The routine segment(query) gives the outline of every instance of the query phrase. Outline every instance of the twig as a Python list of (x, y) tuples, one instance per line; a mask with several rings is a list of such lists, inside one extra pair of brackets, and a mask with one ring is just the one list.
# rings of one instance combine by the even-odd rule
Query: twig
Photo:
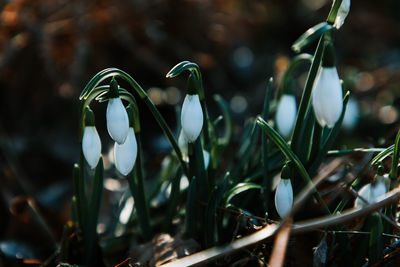
[[(164, 267), (181, 266), (193, 266), (211, 261), (223, 256), (233, 253), (246, 247), (254, 245), (261, 242), (269, 241), (277, 232), (279, 225), (277, 224), (271, 224), (252, 234), (220, 247), (214, 247), (191, 255), (163, 265)], [(303, 221), (293, 225), (292, 232), (294, 234), (298, 234), (307, 232), (346, 222), (373, 212), (400, 199), (400, 188), (398, 187), (389, 192), (379, 201), (368, 205), (362, 208), (353, 208), (337, 215), (330, 215), (310, 220)]]
[(281, 267), (284, 265), (285, 257), (286, 252), (292, 226), (292, 219), (289, 217), (284, 220), (282, 226), (277, 234), (270, 259), (269, 264), (269, 266), (274, 267)]

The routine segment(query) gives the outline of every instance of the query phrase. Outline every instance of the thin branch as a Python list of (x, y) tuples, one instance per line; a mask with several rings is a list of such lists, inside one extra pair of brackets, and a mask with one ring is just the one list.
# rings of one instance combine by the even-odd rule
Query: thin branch
[[(270, 241), (272, 237), (276, 234), (280, 225), (276, 224), (271, 224), (252, 234), (220, 247), (214, 247), (191, 255), (163, 265), (168, 267), (177, 266), (193, 266), (205, 263), (226, 255), (256, 244), (258, 243)], [(314, 219), (304, 221), (294, 224), (292, 230), (293, 235), (307, 232), (346, 222), (371, 213), (400, 199), (400, 187), (397, 187), (384, 196), (377, 202), (368, 205), (362, 208), (353, 208), (336, 215), (330, 215)]]

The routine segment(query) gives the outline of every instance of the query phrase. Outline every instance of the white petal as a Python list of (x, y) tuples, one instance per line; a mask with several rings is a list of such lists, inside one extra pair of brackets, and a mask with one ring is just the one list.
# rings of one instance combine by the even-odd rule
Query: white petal
[(341, 86), (339, 78), (337, 71), (335, 67), (326, 68), (322, 67), (318, 73), (316, 79), (314, 83), (312, 94), (312, 103), (315, 115), (318, 122), (322, 127), (326, 126), (332, 128), (339, 118), (341, 114), (343, 107), (343, 95)]
[[(354, 208), (361, 208), (367, 205), (372, 202), (373, 196), (371, 192), (371, 184), (367, 184), (363, 186), (358, 192), (359, 197), (356, 198), (354, 206), (356, 207)], [(361, 197), (368, 202), (369, 203), (366, 203), (360, 198)]]
[(129, 119), (127, 113), (123, 104), (120, 98), (113, 98), (108, 101), (107, 109), (106, 112), (107, 128), (111, 138), (119, 144), (123, 144), (127, 136), (129, 127)]
[(338, 10), (338, 12), (334, 23), (334, 27), (335, 27), (338, 29), (342, 26), (350, 10), (350, 0), (343, 0)]
[(179, 148), (180, 148), (183, 155), (183, 156), (187, 156), (188, 154), (188, 140), (187, 142), (186, 138), (184, 134), (182, 129), (181, 131), (178, 138), (178, 142)]
[(95, 127), (93, 126), (87, 126), (84, 128), (84, 132), (82, 140), (82, 148), (84, 156), (90, 167), (93, 169), (97, 166), (99, 159), (101, 155), (101, 142), (97, 131)]
[(376, 202), (378, 198), (386, 194), (387, 190), (384, 182), (382, 181), (378, 181), (371, 187), (374, 199), (373, 201)]
[(186, 95), (183, 103), (181, 115), (181, 123), (183, 132), (188, 142), (194, 142), (198, 137), (202, 129), (203, 123), (203, 114), (201, 106), (199, 99), (199, 97), (196, 93), (195, 95)]
[(284, 218), (290, 211), (292, 207), (293, 201), (293, 191), (290, 179), (280, 179), (279, 183), (276, 190), (275, 197), (275, 206), (278, 213), (281, 218)]
[(124, 175), (128, 175), (131, 171), (132, 170), (136, 160), (137, 154), (137, 144), (135, 135), (134, 131), (132, 127), (130, 127), (128, 133), (128, 135), (124, 143), (120, 145), (121, 144), (115, 143), (114, 146), (114, 155), (115, 165), (117, 169), (120, 173)]
[(281, 96), (275, 116), (275, 120), (279, 131), (285, 138), (289, 137), (291, 133), (296, 119), (297, 109), (296, 104), (296, 100), (294, 96), (289, 94), (285, 94)]
[(377, 201), (377, 199), (385, 194), (386, 194), (387, 190), (385, 183), (383, 180), (378, 180), (374, 185), (370, 184), (366, 184), (358, 191), (358, 195), (360, 196), (368, 202), (366, 203), (359, 197), (356, 198), (354, 207), (355, 206), (357, 208), (361, 208), (365, 206), (369, 203), (373, 203)]
[(203, 150), (203, 154), (204, 166), (207, 171), (210, 161), (210, 153), (208, 152), (209, 151)]

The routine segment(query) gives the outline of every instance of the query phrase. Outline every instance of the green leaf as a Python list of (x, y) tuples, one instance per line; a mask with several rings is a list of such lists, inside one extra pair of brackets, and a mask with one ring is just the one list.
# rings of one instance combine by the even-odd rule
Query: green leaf
[[(307, 185), (311, 185), (312, 183), (311, 179), (305, 168), (299, 159), (289, 147), (283, 138), (266, 122), (258, 115), (256, 122), (263, 130), (268, 136), (282, 152), (287, 158), (293, 162), (297, 169), (300, 175), (303, 179)], [(317, 190), (313, 187), (313, 193), (317, 200), (323, 203), (322, 199)], [(330, 214), (329, 209), (324, 204), (325, 211)]]
[(93, 183), (93, 188), (89, 204), (89, 207), (87, 215), (87, 224), (85, 228), (85, 251), (86, 261), (88, 266), (96, 266), (99, 260), (96, 256), (98, 247), (97, 226), (100, 209), (101, 202), (103, 189), (103, 183), (104, 179), (103, 174), (104, 170), (102, 157), (101, 156), (99, 162), (96, 168)]
[(342, 0), (334, 0), (334, 2), (331, 9), (329, 14), (327, 20), (328, 23), (333, 24), (335, 22), (338, 11), (340, 6), (342, 2)]
[(197, 178), (193, 177), (190, 183), (189, 187), (187, 200), (186, 205), (185, 227), (185, 231), (190, 237), (194, 238), (196, 233), (196, 197), (197, 199), (196, 188)]
[(379, 153), (378, 155), (373, 158), (370, 164), (371, 168), (372, 167), (383, 161), (384, 159), (392, 154), (394, 150), (395, 145), (392, 145), (387, 148)]
[(303, 49), (323, 35), (326, 32), (333, 29), (332, 25), (326, 22), (323, 22), (316, 25), (309, 29), (296, 40), (292, 46), (292, 50), (297, 53), (301, 52)]
[(245, 192), (245, 191), (255, 189), (260, 190), (263, 188), (260, 185), (252, 183), (239, 183), (227, 192), (226, 193), (224, 197), (225, 200), (226, 198), (226, 203), (230, 203), (230, 202), (232, 199), (233, 198), (239, 194)]
[(400, 154), (400, 130), (397, 134), (396, 138), (395, 143), (393, 154), (392, 163), (392, 168), (390, 172), (390, 178), (393, 180), (397, 178), (398, 176), (398, 166)]
[(232, 138), (233, 134), (233, 123), (229, 105), (220, 95), (214, 95), (214, 99), (217, 103), (223, 114), (223, 116), (225, 124), (225, 132), (223, 137), (218, 139), (218, 144), (224, 146), (228, 145), (230, 142)]
[[(270, 175), (268, 165), (270, 158), (268, 154), (269, 150), (269, 144), (266, 135), (261, 135), (261, 158), (263, 170), (263, 191), (262, 189), (263, 194), (264, 206), (265, 212), (268, 212), (268, 208), (272, 178)], [(270, 107), (270, 101), (272, 92), (273, 78), (271, 77), (268, 82), (265, 95), (262, 115), (265, 120), (267, 120), (269, 115)]]
[(370, 230), (369, 249), (369, 264), (372, 264), (376, 262), (382, 257), (383, 247), (383, 242), (382, 238), (383, 228), (382, 219), (379, 213), (376, 212), (370, 215), (369, 214), (368, 226), (371, 226)]

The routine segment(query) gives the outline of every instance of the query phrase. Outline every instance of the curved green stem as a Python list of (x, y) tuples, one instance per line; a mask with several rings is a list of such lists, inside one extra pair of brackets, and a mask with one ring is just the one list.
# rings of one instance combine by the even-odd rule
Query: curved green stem
[(145, 189), (143, 179), (142, 149), (141, 144), (141, 136), (139, 132), (136, 132), (135, 134), (137, 141), (138, 150), (138, 154), (135, 165), (134, 170), (128, 174), (128, 180), (131, 192), (133, 197), (134, 197), (136, 210), (137, 210), (137, 216), (142, 233), (143, 238), (147, 241), (152, 238), (152, 233), (149, 216), (149, 212), (145, 194)]
[[(91, 97), (91, 95), (95, 92), (94, 89), (102, 82), (107, 79), (111, 77), (118, 77), (123, 79), (128, 82), (131, 87), (132, 87), (147, 106), (151, 112), (170, 142), (182, 166), (182, 168), (185, 174), (188, 175), (187, 165), (183, 159), (181, 151), (177, 142), (171, 130), (147, 94), (143, 89), (130, 75), (123, 71), (119, 69), (115, 68), (109, 68), (101, 71), (92, 78), (81, 93), (80, 98), (85, 100)], [(98, 91), (96, 93), (98, 96)]]

